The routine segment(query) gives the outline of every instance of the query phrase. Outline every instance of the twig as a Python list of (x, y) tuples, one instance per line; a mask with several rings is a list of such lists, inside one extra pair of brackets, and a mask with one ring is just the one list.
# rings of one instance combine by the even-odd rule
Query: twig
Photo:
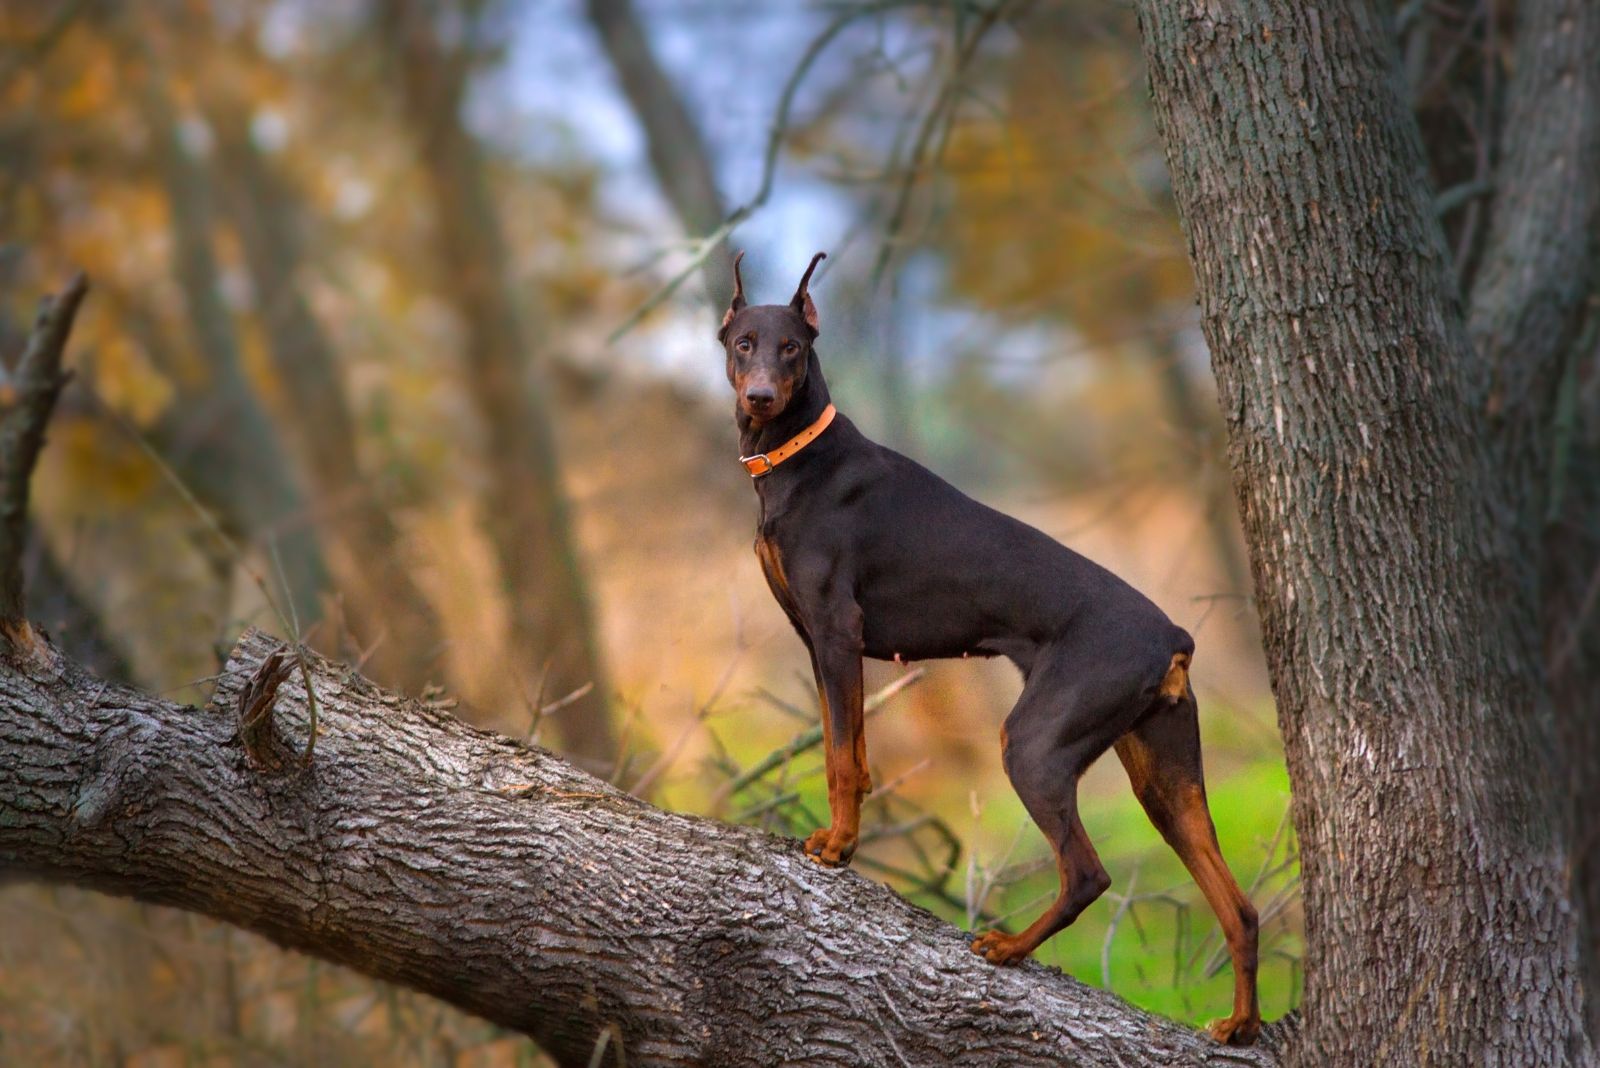
[(611, 785), (621, 787), (621, 782), (631, 758), (630, 749), (633, 732), (641, 711), (641, 706), (635, 703), (630, 706), (629, 713), (617, 742), (617, 756), (608, 781)]
[(870, 805), (874, 803), (886, 804), (900, 786), (910, 778), (931, 766), (933, 762), (931, 757), (922, 760), (886, 784), (875, 789), (873, 793), (865, 799), (864, 805)]
[(756, 804), (735, 814), (732, 818), (733, 823), (746, 823), (760, 816), (766, 815), (788, 804), (799, 800), (800, 795), (799, 791), (790, 791), (782, 792), (767, 800)]
[(598, 1036), (588, 1063), (589, 1068), (599, 1068), (605, 1061), (605, 1055), (611, 1042), (616, 1041), (617, 1061), (620, 1068), (626, 1065), (626, 1057), (619, 1026), (615, 1023), (607, 1023)]
[[(967, 899), (966, 910), (969, 926), (976, 922), (976, 917), (990, 894), (1006, 873), (1009, 860), (1016, 850), (1028, 825), (1028, 820), (1019, 821), (1017, 832), (996, 866), (985, 868), (978, 864), (975, 850), (970, 857), (967, 884)], [(978, 811), (974, 803), (975, 825)]]
[(723, 244), (736, 228), (767, 203), (774, 187), (778, 156), (788, 129), (795, 96), (801, 83), (821, 54), (842, 31), (859, 19), (902, 7), (927, 5), (934, 0), (875, 0), (869, 3), (844, 9), (810, 43), (784, 85), (769, 130), (763, 158), (762, 177), (756, 193), (747, 201), (733, 211), (717, 229), (694, 242), (695, 251), (677, 273), (633, 311), (605, 340), (612, 345), (674, 294), (687, 279), (699, 271), (706, 259)]
[(1434, 211), (1436, 216), (1441, 217), (1461, 206), (1479, 198), (1487, 196), (1494, 191), (1494, 184), (1491, 180), (1474, 178), (1460, 183), (1439, 193), (1434, 202)]
[[(718, 790), (712, 801), (713, 810), (719, 810), (730, 796), (762, 778), (797, 755), (821, 744), (823, 737), (821, 725), (797, 735), (786, 745), (774, 751), (748, 770), (736, 776)], [(864, 701), (864, 715), (872, 715), (882, 708), (888, 700), (926, 675), (926, 669), (917, 667), (889, 684)]]
[(45, 439), (45, 430), (55, 404), (71, 373), (62, 370), (63, 352), (77, 312), (88, 287), (86, 275), (78, 271), (59, 294), (41, 299), (36, 317), (15, 371), (0, 374), (0, 623), (8, 626), (22, 623), (25, 611), (22, 565), (30, 480)]
[(1117, 908), (1107, 925), (1101, 952), (1102, 987), (1108, 990), (1112, 989), (1111, 972), (1111, 950), (1113, 941), (1122, 919), (1132, 907), (1140, 868), (1136, 864), (1130, 874), (1128, 882), (1128, 891), (1126, 895), (1122, 895)]
[(297, 639), (293, 646), (307, 700), (308, 715), (307, 740), (301, 761), (302, 767), (309, 767), (312, 761), (318, 733), (319, 708), (311, 678), (308, 661), (297, 635)]
[(808, 721), (814, 718), (816, 711), (803, 709), (791, 702), (785, 700), (764, 687), (755, 689), (754, 694), (775, 708), (795, 718)]
[(541, 717), (548, 716), (575, 703), (594, 690), (594, 682), (588, 681), (565, 696), (541, 706), (539, 710)]
[(272, 653), (260, 666), (241, 691), (237, 703), (240, 739), (247, 754), (257, 766), (277, 770), (283, 763), (276, 751), (278, 740), (274, 729), (273, 706), (279, 687), (294, 669), (294, 665), (283, 661), (282, 650)]
[(730, 659), (723, 673), (707, 698), (700, 706), (691, 722), (682, 730), (674, 741), (635, 782), (629, 792), (640, 797), (646, 797), (649, 791), (678, 758), (691, 735), (702, 726), (715, 709), (725, 691), (744, 650), (741, 645)]
[[(947, 132), (952, 122), (965, 73), (984, 38), (1010, 6), (1013, 0), (999, 0), (983, 11), (969, 38), (958, 45), (947, 80), (923, 120), (913, 141), (908, 161), (904, 167), (904, 176), (888, 219), (870, 277), (869, 289), (875, 292), (882, 280), (908, 213), (917, 178), (923, 171), (930, 141), (943, 122)], [(941, 138), (940, 156), (945, 138)]]

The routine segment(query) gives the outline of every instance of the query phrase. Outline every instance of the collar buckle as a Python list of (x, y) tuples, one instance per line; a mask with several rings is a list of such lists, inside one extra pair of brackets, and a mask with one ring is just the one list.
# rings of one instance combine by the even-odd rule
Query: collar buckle
[(759, 478), (770, 473), (775, 467), (791, 458), (819, 436), (829, 427), (837, 413), (833, 404), (829, 403), (818, 418), (802, 432), (779, 447), (768, 452), (739, 457), (739, 461), (746, 469), (752, 478)]

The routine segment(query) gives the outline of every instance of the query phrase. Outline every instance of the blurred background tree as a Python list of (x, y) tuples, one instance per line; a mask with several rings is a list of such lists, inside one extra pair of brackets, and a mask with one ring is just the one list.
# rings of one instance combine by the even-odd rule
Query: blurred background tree
[[(809, 750), (746, 775), (814, 721), (805, 653), (765, 590), (749, 548), (753, 520), (712, 332), (728, 293), (730, 249), (743, 248), (753, 298), (784, 299), (812, 251), (831, 252), (817, 283), (824, 356), (839, 403), (870, 431), (1129, 577), (1195, 634), (1214, 808), (1226, 850), (1268, 916), (1263, 994), (1269, 1016), (1295, 1003), (1298, 918), (1286, 786), (1189, 275), (1150, 115), (1132, 12), (1100, 1), (758, 5), (710, 0), (350, 0), (161, 0), (139, 5), (69, 2), (0, 5), (0, 340), (9, 354), (37, 294), (78, 265), (97, 285), (78, 327), (78, 383), (65, 397), (36, 481), (30, 602), (66, 647), (103, 671), (200, 701), (230, 640), (248, 623), (290, 632), (389, 684), (427, 693), (483, 726), (538, 739), (658, 801), (784, 828), (823, 808), (820, 765)], [(437, 1006), (200, 921), (62, 890), (8, 888), (0, 944), (0, 1059), (10, 1063), (530, 1063), (533, 1047)], [(1006, 664), (933, 664), (873, 721), (878, 830), (857, 863), (953, 918), (1027, 913), (1052, 885), (1044, 847), (1000, 773), (995, 732), (1019, 685)], [(1118, 769), (1098, 768), (1085, 787), (1087, 823), (1117, 885), (1042, 957), (1158, 1010), (1197, 1020), (1218, 1014), (1230, 989), (1203, 904), (1138, 810)], [(873, 665), (869, 688), (895, 684), (901, 668)]]

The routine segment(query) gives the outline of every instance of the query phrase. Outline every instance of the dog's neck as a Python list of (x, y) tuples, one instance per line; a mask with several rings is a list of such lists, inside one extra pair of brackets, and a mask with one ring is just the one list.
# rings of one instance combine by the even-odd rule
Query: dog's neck
[(805, 380), (778, 417), (757, 426), (736, 402), (736, 421), (740, 434), (741, 456), (750, 456), (776, 449), (802, 432), (818, 419), (831, 400), (817, 354), (814, 350), (809, 353)]

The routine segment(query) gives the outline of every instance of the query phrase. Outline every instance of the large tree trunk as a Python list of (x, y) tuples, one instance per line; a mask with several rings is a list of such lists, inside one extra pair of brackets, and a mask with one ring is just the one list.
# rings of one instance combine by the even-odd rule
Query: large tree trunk
[(495, 550), (511, 616), (509, 644), (526, 691), (552, 700), (593, 687), (556, 717), (555, 725), (563, 750), (593, 768), (608, 768), (618, 755), (609, 713), (610, 692), (562, 479), (550, 404), (549, 369), (534, 349), (509, 290), (509, 263), (479, 146), (460, 114), (471, 64), (471, 41), (450, 52), (440, 44), (430, 5), (395, 0), (378, 17), (398, 71), (407, 120), (431, 199), (440, 288), (455, 307), (463, 333), (466, 383), (487, 431), (488, 494), (482, 522)]
[(1485, 251), (1472, 288), (1469, 327), (1478, 355), (1475, 403), (1489, 417), (1516, 531), (1514, 558), (1541, 589), (1542, 626), (1526, 636), (1544, 654), (1572, 814), (1575, 903), (1579, 909), (1591, 1039), (1600, 1040), (1600, 804), (1600, 725), (1595, 694), (1600, 691), (1600, 618), (1593, 606), (1600, 589), (1600, 484), (1595, 437), (1600, 392), (1581, 368), (1594, 360), (1600, 323), (1600, 289), (1596, 283), (1596, 226), (1600, 216), (1600, 7), (1591, 0), (1524, 0), (1518, 6), (1514, 54), (1502, 128), (1505, 133)]
[(1573, 881), (1582, 930), (1580, 946), (1584, 969), (1591, 1040), (1600, 1043), (1600, 714), (1596, 714), (1596, 694), (1600, 692), (1600, 346), (1592, 334), (1587, 348), (1574, 353), (1570, 388), (1574, 396), (1569, 428), (1557, 436), (1566, 453), (1565, 485), (1546, 531), (1546, 647), (1561, 748), (1567, 760), (1567, 789), (1574, 811)]
[(1139, 2), (1155, 108), (1198, 281), (1290, 771), (1306, 898), (1306, 1036), (1294, 1049), (1301, 1063), (1582, 1063), (1592, 1056), (1582, 1026), (1574, 917), (1569, 907), (1566, 803), (1549, 785), (1554, 750), (1537, 647), (1539, 596), (1515, 558), (1519, 545), (1499, 519), (1506, 502), (1485, 416), (1471, 405), (1473, 355), (1429, 197), (1415, 124), (1398, 95), (1390, 28), (1364, 4)]
[[(305, 742), (309, 715), (298, 670), (277, 685), (294, 651), (257, 632), (236, 646), (208, 708), (183, 707), (96, 679), (36, 638), (0, 648), (0, 878), (56, 880), (213, 915), (287, 945), (429, 993), (533, 1037), (562, 1064), (1119, 1065), (1276, 1063), (1273, 1052), (1224, 1049), (1192, 1029), (1148, 1015), (1038, 963), (997, 970), (968, 951), (968, 936), (857, 874), (815, 866), (793, 841), (656, 809), (540, 751), (469, 727), (430, 707), (380, 691), (345, 666), (310, 659), (320, 732), (309, 768), (291, 751)], [(268, 711), (261, 729), (242, 728), (240, 709)], [(606, 1032), (606, 1044), (627, 1053), (590, 1060)]]

